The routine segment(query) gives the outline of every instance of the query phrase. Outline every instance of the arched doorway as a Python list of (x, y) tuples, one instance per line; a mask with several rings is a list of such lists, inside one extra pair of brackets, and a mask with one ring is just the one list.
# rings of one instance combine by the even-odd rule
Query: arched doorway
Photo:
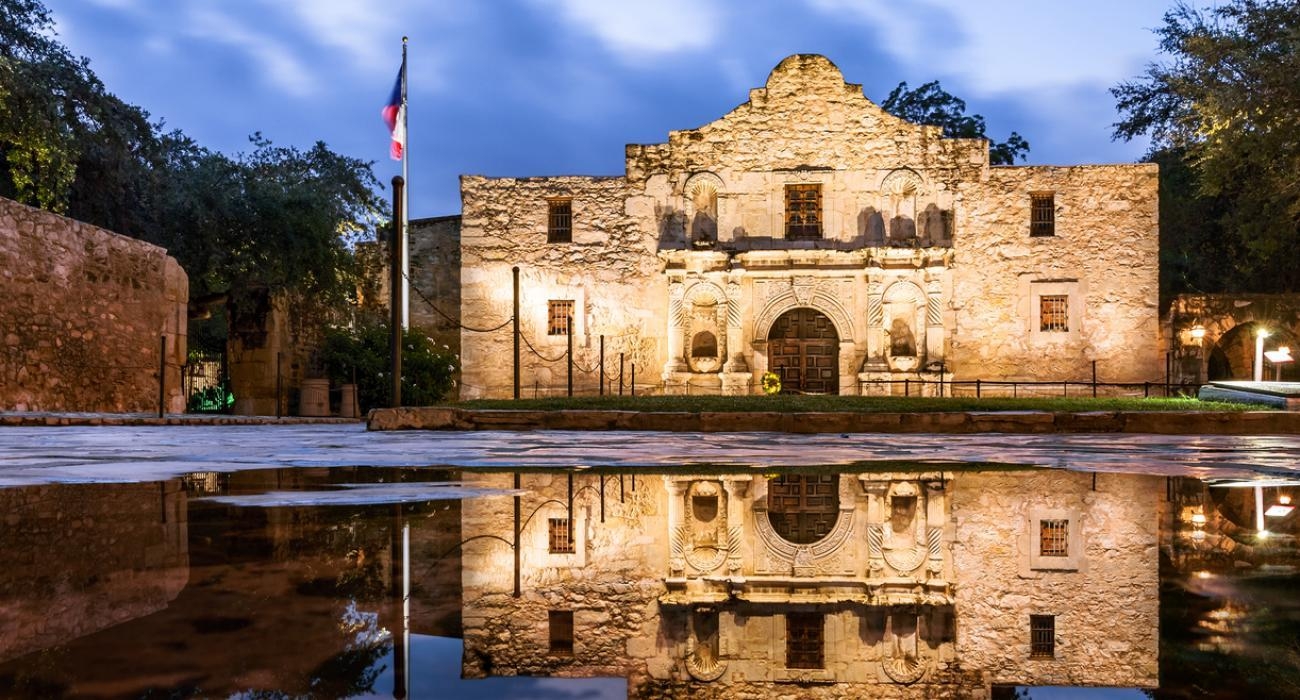
[[(1206, 362), (1208, 380), (1250, 380), (1253, 376), (1256, 332), (1263, 327), (1271, 333), (1265, 340), (1265, 350), (1274, 350), (1282, 346), (1291, 347), (1294, 356), (1300, 347), (1296, 338), (1290, 331), (1275, 324), (1267, 324), (1254, 321), (1249, 321), (1236, 326), (1221, 336), (1210, 349)], [(1282, 368), (1281, 381), (1295, 381), (1300, 373), (1293, 363)], [(1274, 366), (1266, 362), (1262, 378), (1271, 381), (1277, 376)]]
[(839, 336), (833, 323), (825, 314), (810, 308), (798, 308), (785, 312), (773, 324), (768, 336), (769, 370), (781, 377), (782, 393), (837, 394), (839, 386)]

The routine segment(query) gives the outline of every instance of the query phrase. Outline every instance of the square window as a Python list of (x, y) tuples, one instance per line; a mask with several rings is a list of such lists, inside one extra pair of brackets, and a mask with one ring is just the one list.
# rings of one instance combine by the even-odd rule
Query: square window
[(1054, 658), (1055, 646), (1055, 615), (1030, 615), (1030, 658), (1041, 659), (1047, 659)]
[(548, 540), (550, 553), (575, 553), (572, 534), (569, 518), (549, 518)]
[(1039, 521), (1040, 527), (1039, 539), (1040, 547), (1040, 556), (1055, 557), (1069, 557), (1069, 521), (1065, 519), (1045, 519)]
[(571, 200), (565, 199), (548, 200), (548, 220), (547, 243), (567, 243), (572, 242), (572, 209)]
[(808, 669), (824, 669), (824, 615), (819, 613), (790, 613), (786, 615), (787, 629), (787, 668)]
[(575, 312), (575, 300), (549, 300), (548, 305), (548, 335), (568, 335), (570, 328), (570, 322)]
[(820, 183), (790, 184), (785, 186), (785, 217), (786, 237), (790, 240), (816, 240), (822, 238), (822, 192)]
[(548, 614), (549, 632), (549, 653), (557, 655), (572, 656), (574, 651), (574, 618), (573, 611), (549, 610)]
[(1044, 332), (1069, 332), (1069, 295), (1043, 295), (1039, 297), (1040, 303), (1040, 316), (1039, 331)]
[(1054, 200), (1054, 193), (1041, 193), (1039, 194), (1031, 194), (1031, 220), (1030, 235), (1034, 237), (1046, 237), (1055, 235), (1054, 222), (1055, 209)]

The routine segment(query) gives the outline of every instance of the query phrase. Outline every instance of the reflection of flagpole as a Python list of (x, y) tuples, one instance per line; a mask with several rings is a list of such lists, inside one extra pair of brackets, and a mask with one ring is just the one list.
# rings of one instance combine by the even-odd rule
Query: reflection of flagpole
[(408, 194), (410, 186), (409, 171), (410, 144), (408, 124), (409, 122), (407, 80), (407, 37), (403, 35), (402, 42), (401, 116), (403, 121), (402, 128), (405, 139), (402, 162), (403, 179), (407, 184), (403, 191), (403, 214), (402, 229), (407, 232), (401, 254), (402, 281), (403, 287), (401, 321), (403, 329), (409, 328), (410, 273), (409, 246), (409, 198)]

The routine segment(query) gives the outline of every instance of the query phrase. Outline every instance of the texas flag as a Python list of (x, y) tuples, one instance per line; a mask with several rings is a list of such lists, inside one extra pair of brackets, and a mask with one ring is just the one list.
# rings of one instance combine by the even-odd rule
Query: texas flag
[(393, 160), (403, 160), (406, 141), (406, 107), (403, 92), (403, 80), (405, 69), (405, 63), (403, 63), (389, 100), (382, 110), (382, 116), (389, 129), (391, 136), (390, 154)]

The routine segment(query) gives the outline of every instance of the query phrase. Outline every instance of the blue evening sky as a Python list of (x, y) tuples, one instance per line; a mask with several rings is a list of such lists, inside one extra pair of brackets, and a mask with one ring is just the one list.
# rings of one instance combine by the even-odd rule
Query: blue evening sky
[(1128, 162), (1141, 158), (1147, 144), (1113, 142), (1109, 133), (1116, 116), (1108, 87), (1138, 75), (1157, 56), (1154, 29), (1175, 0), (1094, 0), (1083, 2), (915, 0), (389, 0), (48, 0), (61, 40), (76, 54), (85, 56), (111, 91), (215, 150), (245, 151), (249, 134), (260, 131), (278, 145), (308, 146), (321, 139), (338, 152), (376, 162), (376, 174), (386, 184), (401, 166), (387, 157), (387, 133), (379, 115), (399, 69), (402, 35), (410, 35), (411, 217), (459, 213), (458, 175), (621, 174), (625, 144), (663, 142), (669, 130), (699, 127), (743, 103), (780, 59), (792, 53), (824, 53), (876, 103), (903, 79), (914, 87), (933, 78), (987, 119), (990, 136), (999, 140), (1015, 129), (1030, 141), (1029, 164)]

